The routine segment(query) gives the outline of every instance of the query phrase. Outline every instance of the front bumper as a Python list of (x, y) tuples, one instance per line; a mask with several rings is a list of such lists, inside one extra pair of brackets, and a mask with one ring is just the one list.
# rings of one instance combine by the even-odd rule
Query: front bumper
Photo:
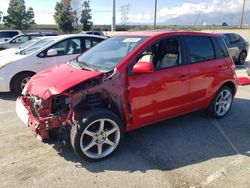
[(10, 86), (9, 88), (10, 83), (10, 79), (8, 78), (4, 78), (4, 77), (0, 75), (0, 92), (9, 92), (10, 90)]
[(47, 128), (43, 125), (43, 121), (42, 121), (38, 118), (33, 116), (32, 112), (30, 110), (29, 106), (26, 105), (24, 101), (22, 96), (19, 96), (16, 102), (16, 112), (17, 116), (21, 119), (26, 126), (30, 127), (33, 133), (36, 138), (42, 141), (48, 138), (49, 138), (48, 130), (45, 129)]
[(60, 127), (64, 127), (68, 124), (64, 123), (67, 122), (70, 116), (66, 114), (61, 116), (56, 116), (50, 115), (46, 117), (35, 117), (32, 112), (30, 107), (29, 104), (25, 103), (24, 96), (19, 96), (16, 102), (16, 113), (26, 126), (30, 127), (33, 133), (36, 138), (42, 141), (48, 140), (49, 138), (49, 131)]

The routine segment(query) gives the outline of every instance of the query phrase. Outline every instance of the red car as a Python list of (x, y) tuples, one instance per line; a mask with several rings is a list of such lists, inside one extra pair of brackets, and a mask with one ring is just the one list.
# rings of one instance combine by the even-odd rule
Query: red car
[(237, 90), (237, 82), (233, 60), (230, 58), (222, 35), (194, 32), (175, 31), (157, 32), (135, 32), (113, 37), (99, 44), (75, 59), (66, 63), (43, 71), (33, 76), (18, 99), (16, 105), (17, 114), (32, 130), (35, 136), (43, 141), (49, 139), (51, 132), (56, 130), (60, 133), (70, 127), (70, 139), (74, 151), (86, 160), (95, 161), (108, 157), (117, 149), (126, 132), (160, 121), (201, 109), (207, 109), (211, 117), (222, 118), (227, 114), (231, 107), (234, 96)]

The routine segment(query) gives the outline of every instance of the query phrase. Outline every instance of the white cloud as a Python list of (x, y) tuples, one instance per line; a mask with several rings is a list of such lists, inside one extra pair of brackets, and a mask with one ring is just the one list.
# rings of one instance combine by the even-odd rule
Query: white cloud
[[(176, 17), (183, 15), (189, 14), (206, 13), (222, 12), (223, 13), (232, 13), (240, 11), (242, 7), (243, 0), (231, 0), (223, 2), (220, 0), (213, 0), (212, 2), (190, 3), (184, 3), (180, 6), (172, 7), (170, 8), (166, 6), (159, 9), (157, 15), (157, 21), (162, 21)], [(153, 12), (148, 12), (144, 13), (141, 13), (129, 14), (129, 20), (134, 22), (138, 22), (145, 23), (152, 22), (153, 18)], [(246, 10), (250, 10), (250, 6), (246, 6)]]

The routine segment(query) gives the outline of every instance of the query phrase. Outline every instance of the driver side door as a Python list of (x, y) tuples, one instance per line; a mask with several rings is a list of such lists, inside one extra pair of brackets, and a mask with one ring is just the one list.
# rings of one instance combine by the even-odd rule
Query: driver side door
[[(154, 64), (155, 70), (150, 73), (134, 73), (131, 69), (131, 75), (128, 76), (129, 88), (129, 98), (133, 122), (133, 129), (165, 119), (184, 113), (188, 110), (188, 104), (190, 88), (190, 70), (189, 65), (185, 64), (183, 50), (182, 52), (183, 47), (181, 44), (181, 39), (178, 37), (170, 37), (159, 41), (146, 49), (135, 61), (149, 61)], [(145, 58), (141, 56), (148, 56)]]

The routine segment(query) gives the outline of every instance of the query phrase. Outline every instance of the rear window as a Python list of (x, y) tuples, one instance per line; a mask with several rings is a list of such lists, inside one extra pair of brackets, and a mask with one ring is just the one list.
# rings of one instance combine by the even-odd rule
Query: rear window
[(185, 39), (186, 45), (187, 45), (189, 49), (190, 59), (191, 63), (193, 63), (207, 61), (215, 59), (214, 49), (211, 41), (209, 37), (203, 36), (186, 36)]
[(215, 42), (216, 56), (218, 58), (222, 58), (227, 57), (229, 56), (227, 48), (225, 43), (223, 39), (224, 38), (213, 38), (214, 44)]

